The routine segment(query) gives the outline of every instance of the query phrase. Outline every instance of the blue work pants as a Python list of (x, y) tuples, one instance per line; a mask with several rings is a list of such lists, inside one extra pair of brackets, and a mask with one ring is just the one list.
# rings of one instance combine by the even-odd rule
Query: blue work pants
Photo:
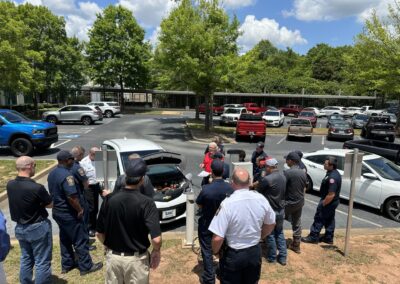
[(266, 240), (267, 248), (267, 260), (270, 262), (275, 262), (277, 259), (277, 249), (279, 253), (278, 256), (278, 262), (286, 262), (287, 254), (287, 247), (283, 229), (284, 215), (284, 209), (279, 211), (275, 211), (276, 217), (276, 224), (274, 229), (271, 234), (267, 236)]

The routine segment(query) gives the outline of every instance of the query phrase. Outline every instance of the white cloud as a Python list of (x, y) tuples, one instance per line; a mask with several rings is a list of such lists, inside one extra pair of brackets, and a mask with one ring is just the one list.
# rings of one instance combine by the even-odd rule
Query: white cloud
[(238, 38), (238, 43), (244, 53), (249, 50), (261, 40), (268, 40), (275, 45), (282, 47), (290, 47), (294, 45), (301, 44), (307, 44), (307, 40), (303, 38), (299, 30), (290, 30), (285, 27), (280, 27), (278, 22), (272, 19), (264, 18), (260, 20), (257, 20), (254, 15), (247, 15), (244, 22), (239, 29), (244, 33)]
[(161, 28), (159, 25), (152, 33), (148, 39), (151, 45), (154, 47), (158, 44), (158, 38), (160, 34), (161, 30)]
[(313, 21), (318, 20), (329, 21), (352, 16), (356, 16), (360, 21), (373, 10), (371, 9), (376, 9), (380, 11), (381, 15), (387, 14), (387, 3), (394, 3), (394, 0), (295, 0), (293, 9), (289, 11), (282, 11), (283, 15), (287, 17), (293, 16), (299, 20), (308, 21)]
[(228, 9), (232, 9), (244, 7), (250, 6), (255, 4), (256, 0), (222, 0), (221, 2), (222, 6), (228, 8)]

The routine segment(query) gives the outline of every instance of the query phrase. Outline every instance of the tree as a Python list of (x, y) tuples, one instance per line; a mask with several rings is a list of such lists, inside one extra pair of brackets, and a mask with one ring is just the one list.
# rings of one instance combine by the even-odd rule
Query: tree
[(182, 86), (193, 90), (197, 96), (205, 96), (206, 110), (205, 130), (209, 131), (212, 126), (212, 113), (210, 113), (210, 106), (213, 100), (213, 93), (218, 89), (228, 85), (230, 80), (229, 73), (230, 61), (237, 53), (236, 40), (239, 34), (239, 23), (235, 16), (231, 22), (229, 17), (220, 5), (218, 0), (200, 0), (196, 1), (182, 0), (179, 4), (161, 24), (161, 28), (158, 45), (155, 54), (157, 65), (165, 78)]
[(138, 24), (130, 11), (120, 6), (110, 6), (104, 9), (103, 14), (98, 14), (93, 26), (89, 33), (89, 42), (86, 50), (91, 70), (91, 76), (96, 83), (105, 86), (114, 86), (119, 85), (121, 94), (120, 93), (121, 106), (123, 109), (123, 96), (124, 88), (128, 87), (136, 89), (144, 88), (148, 81), (148, 69), (146, 63), (150, 56), (150, 49), (148, 44), (144, 42), (144, 31)]

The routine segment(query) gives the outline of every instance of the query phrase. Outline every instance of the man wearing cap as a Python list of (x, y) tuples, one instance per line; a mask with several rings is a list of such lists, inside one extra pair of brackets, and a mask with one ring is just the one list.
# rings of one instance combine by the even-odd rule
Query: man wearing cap
[(305, 171), (299, 168), (299, 164), (300, 158), (298, 154), (294, 151), (285, 156), (287, 167), (288, 165), (289, 169), (284, 171), (284, 174), (286, 178), (285, 207), (285, 218), (291, 222), (293, 233), (293, 241), (289, 245), (289, 249), (290, 249), (297, 253), (300, 253), (301, 232), (302, 228), (301, 225), (301, 221), (302, 209), (304, 205), (304, 199), (305, 191), (307, 184), (307, 177)]
[[(222, 255), (220, 259), (220, 271), (221, 283), (257, 283), (260, 277), (262, 259), (261, 254), (260, 239), (263, 239), (272, 232), (275, 225), (275, 214), (268, 202), (262, 195), (255, 191), (249, 191), (250, 176), (246, 169), (238, 167), (234, 171), (232, 177), (232, 187), (234, 191), (231, 196), (223, 200), (208, 229), (214, 234), (212, 238), (212, 250), (214, 254), (219, 254), (222, 250)], [(226, 243), (226, 247), (221, 249), (224, 242)]]
[(256, 149), (252, 154), (251, 161), (253, 164), (253, 176), (255, 176), (257, 172), (258, 167), (256, 161), (257, 163), (256, 159), (261, 155), (267, 156), (267, 155), (264, 151), (264, 143), (262, 142), (258, 142), (256, 148)]
[(307, 169), (305, 165), (302, 161), (301, 158), (302, 160), (303, 155), (302, 151), (298, 150), (295, 150), (295, 151), (298, 155), (300, 159), (298, 164), (300, 169), (304, 170), (307, 174)]
[[(340, 202), (340, 193), (342, 180), (340, 174), (337, 170), (337, 159), (333, 157), (328, 157), (325, 161), (324, 168), (327, 172), (325, 177), (322, 181), (320, 189), (321, 198), (314, 217), (314, 221), (311, 227), (309, 236), (302, 238), (302, 241), (308, 243), (317, 243), (321, 241), (329, 244), (333, 244), (335, 225), (335, 211)], [(325, 227), (325, 235), (320, 238), (320, 233), (323, 227)]]
[[(130, 160), (125, 172), (126, 175), (125, 186), (122, 190), (113, 194), (107, 195), (101, 207), (97, 224), (97, 237), (104, 244), (107, 249), (106, 256), (106, 283), (149, 283), (149, 268), (156, 269), (160, 263), (161, 233), (159, 221), (159, 215), (153, 199), (140, 193), (139, 188), (143, 183), (147, 168), (146, 163), (141, 159)], [(150, 245), (148, 237), (149, 233), (151, 237), (152, 251), (149, 258), (148, 249)]]
[(222, 178), (224, 170), (224, 162), (219, 159), (214, 159), (211, 164), (212, 176), (213, 181), (210, 184), (204, 185), (196, 200), (197, 205), (201, 208), (202, 214), (198, 222), (198, 234), (201, 250), (203, 262), (203, 273), (201, 277), (203, 283), (215, 283), (215, 277), (213, 263), (213, 258), (211, 245), (212, 235), (208, 228), (214, 216), (222, 201), (228, 196), (234, 192), (230, 184), (226, 183)]
[[(33, 283), (33, 268), (35, 265), (35, 283), (51, 283), (52, 237), (52, 230), (51, 223), (48, 219), (48, 215), (46, 208), (52, 208), (52, 201), (51, 197), (43, 185), (36, 183), (32, 178), (35, 174), (35, 169), (36, 163), (31, 157), (25, 156), (21, 156), (16, 161), (16, 167), (18, 174), (14, 180), (10, 180), (7, 185), (7, 192), (10, 212), (12, 221), (16, 222), (15, 233), (15, 237), (18, 239), (21, 251), (20, 269), (19, 276), (20, 283)], [(2, 254), (6, 252), (2, 251)]]
[[(80, 203), (79, 196), (80, 194), (75, 182), (74, 178), (70, 171), (74, 162), (74, 157), (70, 152), (63, 150), (57, 154), (58, 166), (48, 175), (48, 187), (53, 199), (53, 218), (57, 223), (59, 227), (59, 231), (61, 254), (61, 265), (62, 273), (67, 273), (71, 270), (77, 267), (80, 271), (81, 276), (98, 270), (102, 268), (102, 262), (94, 264), (89, 253), (89, 237), (87, 231), (86, 225), (83, 219), (84, 209)], [(76, 264), (74, 253), (78, 256)]]
[[(275, 221), (276, 223), (275, 227), (272, 233), (268, 235), (266, 240), (267, 246), (267, 261), (270, 263), (275, 263), (276, 261), (282, 265), (286, 265), (287, 255), (287, 251), (286, 242), (283, 229), (284, 213), (285, 200), (286, 182), (286, 177), (277, 169), (278, 162), (275, 158), (266, 159), (266, 175), (260, 182), (258, 191), (265, 196), (275, 213), (276, 217)], [(277, 249), (279, 253), (277, 256)]]

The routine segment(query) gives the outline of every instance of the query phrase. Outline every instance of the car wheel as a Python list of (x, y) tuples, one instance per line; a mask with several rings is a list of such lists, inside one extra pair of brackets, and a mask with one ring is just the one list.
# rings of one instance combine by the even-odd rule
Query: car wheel
[(18, 157), (23, 156), (30, 156), (33, 151), (33, 146), (30, 140), (29, 140), (25, 138), (15, 138), (11, 143), (10, 147), (12, 154)]
[(307, 185), (306, 192), (308, 193), (312, 193), (314, 191), (313, 188), (313, 182), (310, 176), (308, 174), (307, 176)]
[(307, 139), (309, 141), (307, 142), (312, 142), (312, 136)]
[(331, 138), (328, 134), (326, 137), (327, 142), (328, 141), (332, 140), (331, 139)]
[(400, 197), (392, 197), (394, 198), (390, 198), (385, 204), (385, 211), (388, 216), (393, 220), (400, 222), (400, 214), (398, 213), (400, 209)]
[(395, 136), (392, 136), (388, 137), (389, 142), (394, 142), (395, 140)]
[(47, 122), (56, 124), (58, 120), (57, 120), (56, 116), (51, 115), (50, 117), (49, 115), (46, 119)]
[(109, 118), (113, 117), (113, 112), (111, 110), (107, 110), (106, 112), (105, 110), (105, 117)]
[(263, 142), (264, 144), (266, 137), (267, 136), (263, 136), (261, 137), (260, 138), (260, 142)]
[(239, 142), (241, 137), (239, 135), (235, 135), (235, 139), (238, 143)]
[(287, 141), (291, 141), (291, 136), (289, 135), (287, 135), (286, 138)]
[(90, 125), (92, 123), (92, 119), (90, 117), (86, 116), (81, 119), (81, 120), (84, 125)]

